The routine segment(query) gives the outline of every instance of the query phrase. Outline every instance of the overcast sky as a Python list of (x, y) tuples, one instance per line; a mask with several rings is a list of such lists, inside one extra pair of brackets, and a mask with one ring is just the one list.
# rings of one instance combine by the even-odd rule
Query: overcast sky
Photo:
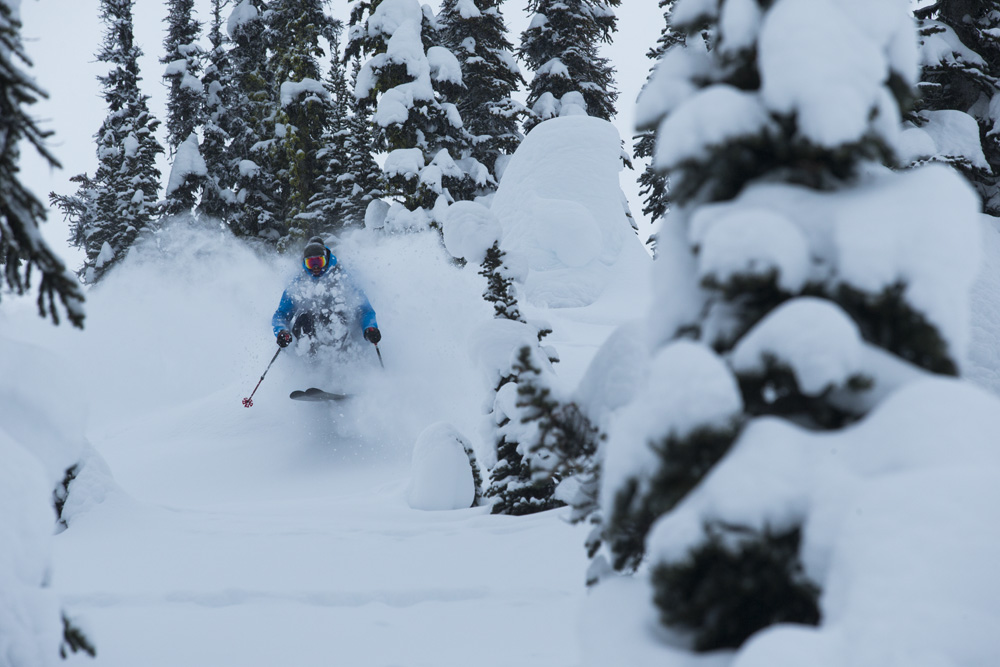
[[(106, 112), (96, 77), (108, 69), (94, 60), (102, 35), (98, 0), (23, 0), (21, 9), (25, 47), (35, 66), (29, 71), (51, 96), (28, 110), (47, 128), (55, 131), (49, 146), (62, 163), (62, 170), (50, 170), (26, 144), (23, 148), (22, 179), (42, 201), (47, 201), (50, 190), (66, 195), (76, 190), (68, 178), (83, 171), (93, 175), (97, 163), (93, 136), (103, 121)], [(619, 29), (614, 44), (604, 50), (618, 71), (619, 115), (615, 123), (630, 150), (632, 142), (634, 102), (651, 64), (644, 54), (656, 41), (663, 22), (656, 0), (626, 0), (619, 10)], [(159, 63), (164, 35), (165, 4), (158, 0), (135, 0), (136, 41), (145, 54), (140, 64), (143, 92), (151, 96), (151, 110), (161, 122), (165, 119), (165, 86), (161, 77), (164, 67)], [(51, 244), (60, 250), (70, 266), (75, 269), (82, 261), (82, 254), (66, 246), (68, 230), (58, 211), (51, 211), (43, 232)], [(502, 8), (515, 45), (527, 23), (524, 0), (508, 0)], [(625, 171), (620, 179), (636, 219), (641, 221), (641, 209), (635, 172)], [(199, 20), (207, 23), (210, 17), (208, 0), (195, 0)], [(346, 20), (347, 0), (331, 2), (333, 14)], [(163, 184), (168, 176), (166, 160), (162, 160)], [(165, 143), (161, 125), (161, 143)]]

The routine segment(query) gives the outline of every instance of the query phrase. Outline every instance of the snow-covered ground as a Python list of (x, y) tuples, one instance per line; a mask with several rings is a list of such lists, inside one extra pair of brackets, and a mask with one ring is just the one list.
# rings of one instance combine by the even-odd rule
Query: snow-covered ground
[[(359, 665), (576, 664), (576, 616), (584, 593), (584, 535), (558, 512), (525, 518), (490, 516), (484, 507), (444, 513), (412, 510), (406, 502), (411, 448), (424, 427), (448, 420), (475, 443), (482, 459), (490, 454), (476, 431), (486, 395), (478, 393), (466, 342), (471, 327), (492, 311), (479, 295), (485, 283), (472, 268), (455, 269), (434, 235), (399, 237), (377, 246), (361, 238), (336, 250), (365, 287), (380, 317), (386, 371), (374, 359), (348, 382), (359, 397), (336, 406), (289, 401), (288, 392), (301, 386), (299, 360), (285, 353), (273, 364), (248, 410), (242, 406), (276, 348), (268, 324), (289, 268), (259, 260), (221, 234), (181, 234), (182, 265), (152, 260), (132, 263), (89, 294), (88, 328), (82, 333), (44, 323), (24, 303), (3, 313), (5, 336), (57, 351), (60, 359), (38, 384), (75, 385), (52, 395), (90, 405), (86, 436), (106, 462), (112, 483), (96, 459), (83, 467), (83, 494), (70, 507), (70, 527), (56, 538), (52, 582), (68, 613), (84, 627), (99, 650), (96, 662), (79, 656), (70, 661), (98, 665), (346, 664)], [(554, 336), (584, 352), (565, 355), (582, 360), (610, 327), (590, 324), (582, 341), (561, 322)]]
[[(289, 350), (277, 356), (248, 409), (242, 406), (277, 348), (268, 323), (285, 284), (298, 268), (297, 257), (261, 258), (219, 229), (192, 230), (181, 224), (159, 234), (157, 248), (141, 248), (88, 294), (85, 332), (38, 319), (32, 301), (5, 299), (0, 314), (0, 442), (0, 536), (15, 548), (0, 549), (0, 589), (4, 601), (24, 599), (15, 650), (58, 633), (58, 608), (63, 609), (97, 646), (97, 659), (73, 655), (66, 664), (105, 666), (254, 665), (462, 666), (467, 665), (695, 664), (650, 638), (655, 614), (640, 587), (627, 578), (586, 591), (584, 540), (590, 527), (569, 525), (564, 509), (523, 517), (491, 516), (484, 507), (435, 512), (413, 509), (411, 456), (428, 427), (466, 439), (486, 468), (495, 459), (486, 414), (491, 396), (472, 346), (477, 329), (493, 315), (475, 262), (459, 269), (436, 232), (391, 235), (362, 229), (335, 243), (333, 248), (379, 312), (385, 370), (372, 353), (357, 363), (317, 372)], [(548, 121), (561, 132), (535, 134), (509, 168), (523, 188), (496, 195), (491, 211), (502, 229), (511, 264), (524, 280), (522, 306), (529, 321), (546, 321), (554, 331), (545, 341), (559, 351), (558, 381), (589, 407), (612, 409), (643, 390), (623, 368), (641, 345), (642, 326), (623, 326), (650, 314), (652, 266), (617, 203), (614, 163), (617, 138), (591, 118)], [(960, 623), (942, 620), (959, 589), (965, 595), (970, 655), (983, 655), (996, 584), (978, 581), (998, 544), (987, 532), (974, 546), (964, 542), (978, 528), (953, 519), (977, 503), (987, 517), (996, 495), (986, 467), (975, 486), (942, 502), (930, 494), (911, 510), (924, 516), (876, 553), (885, 569), (865, 569), (877, 558), (849, 556), (876, 543), (865, 531), (882, 532), (882, 519), (910, 512), (907, 497), (888, 500), (854, 539), (838, 542), (830, 571), (853, 567), (879, 579), (893, 605), (943, 600), (924, 628), (910, 616), (892, 621), (887, 647), (906, 646), (917, 629), (932, 647), (961, 645)], [(968, 378), (994, 393), (1000, 392), (1000, 364), (994, 347), (1000, 332), (1000, 237), (995, 219), (982, 217), (984, 261), (974, 288)], [(938, 444), (951, 438), (947, 410), (988, 408), (992, 397), (955, 387), (954, 404), (937, 404), (934, 393), (917, 412), (948, 433), (938, 436), (916, 418), (911, 428)], [(69, 527), (50, 538), (46, 497), (67, 465), (83, 459), (64, 511)], [(588, 142), (561, 164), (582, 174), (535, 191), (553, 142), (569, 146)], [(910, 548), (963, 566), (945, 578), (899, 567)], [(291, 402), (287, 393), (313, 384), (355, 396), (337, 404)], [(855, 625), (879, 618), (881, 599), (862, 597), (872, 603), (850, 617)], [(985, 456), (984, 420), (960, 443)], [(609, 208), (586, 207), (593, 217), (562, 215), (591, 196)], [(773, 437), (775, 425), (764, 420), (753, 432), (764, 443), (794, 439)], [(886, 450), (913, 458), (910, 434)], [(875, 419), (857, 431), (885, 441)], [(520, 207), (520, 192), (545, 201), (545, 206)], [(705, 656), (706, 664), (729, 665), (733, 654)], [(867, 592), (869, 580), (846, 577)], [(573, 235), (572, 221), (582, 220), (583, 232)], [(787, 630), (763, 635), (788, 640)], [(682, 542), (661, 539), (659, 550)]]
[[(4, 300), (0, 329), (21, 360), (2, 382), (44, 421), (63, 413), (63, 440), (76, 429), (84, 460), (64, 512), (70, 526), (54, 539), (50, 584), (62, 607), (98, 647), (96, 660), (77, 654), (67, 664), (106, 665), (467, 665), (574, 665), (580, 663), (578, 626), (587, 562), (583, 545), (588, 527), (571, 525), (562, 510), (526, 517), (491, 516), (486, 508), (431, 512), (412, 509), (408, 501), (413, 447), (427, 427), (444, 422), (467, 439), (485, 466), (495, 459), (486, 414), (491, 399), (470, 347), (473, 330), (492, 318), (492, 306), (480, 297), (487, 283), (473, 263), (458, 269), (435, 232), (389, 236), (363, 229), (337, 242), (332, 249), (367, 293), (379, 316), (385, 370), (375, 356), (318, 373), (290, 350), (277, 356), (248, 409), (242, 405), (277, 349), (268, 323), (286, 282), (298, 269), (297, 257), (262, 259), (220, 230), (192, 230), (182, 223), (159, 234), (158, 249), (141, 248), (88, 295), (86, 331), (54, 326), (35, 316), (31, 300)], [(560, 351), (559, 380), (574, 388), (600, 345), (619, 324), (645, 310), (650, 262), (620, 209), (612, 209), (613, 243), (631, 250), (590, 248), (601, 226), (590, 218), (584, 240), (574, 241), (570, 220), (558, 220), (563, 232), (531, 246), (536, 253), (557, 242), (580, 263), (599, 262), (606, 275), (576, 293), (585, 296), (578, 307), (555, 309), (523, 302), (527, 317), (546, 321), (554, 331), (546, 341)], [(291, 402), (288, 393), (314, 384), (355, 397), (336, 404)], [(31, 443), (45, 430), (27, 414), (8, 415), (3, 424), (22, 424), (14, 442)], [(604, 121), (566, 119), (566, 131), (579, 134), (581, 156), (594, 149), (585, 137)], [(605, 187), (616, 202), (616, 169), (576, 186), (593, 194)], [(557, 291), (576, 279), (553, 260), (548, 284)], [(617, 135), (598, 131), (613, 163), (617, 162)], [(56, 459), (45, 466), (52, 485), (69, 462)], [(551, 206), (581, 194), (549, 192)], [(595, 164), (580, 159), (576, 169), (590, 172)], [(548, 151), (548, 143), (536, 140), (536, 152)]]

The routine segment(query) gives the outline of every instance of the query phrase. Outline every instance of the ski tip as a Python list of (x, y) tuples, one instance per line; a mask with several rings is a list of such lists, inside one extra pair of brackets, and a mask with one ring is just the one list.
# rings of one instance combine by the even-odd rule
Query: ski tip
[(289, 398), (293, 400), (316, 401), (338, 401), (350, 398), (350, 395), (328, 392), (315, 387), (304, 390), (297, 390), (290, 393)]

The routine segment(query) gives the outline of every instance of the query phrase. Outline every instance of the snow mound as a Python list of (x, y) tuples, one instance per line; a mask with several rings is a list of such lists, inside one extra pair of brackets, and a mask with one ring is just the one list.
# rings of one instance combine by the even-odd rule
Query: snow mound
[(28, 449), (40, 463), (45, 474), (50, 493), (61, 480), (67, 469), (76, 463), (85, 444), (83, 436), (87, 420), (87, 403), (80, 398), (86, 383), (68, 361), (32, 345), (1, 339), (4, 352), (0, 359), (0, 433)]
[(13, 667), (19, 665), (55, 666), (62, 634), (59, 605), (54, 592), (46, 587), (50, 577), (51, 550), (54, 515), (52, 509), (52, 488), (42, 467), (26, 448), (10, 437), (5, 430), (0, 430), (0, 514), (0, 646), (0, 665)]
[(569, 116), (543, 121), (529, 133), (507, 165), (490, 207), (503, 227), (503, 248), (513, 266), (522, 262), (528, 270), (524, 286), (526, 299), (534, 305), (560, 308), (586, 306), (597, 300), (622, 266), (649, 260), (632, 230), (623, 206), (619, 177), (622, 167), (620, 138), (612, 123), (586, 116)]
[(410, 483), (407, 496), (409, 506), (414, 509), (425, 510), (451, 510), (469, 508), (475, 499), (475, 484), (467, 451), (471, 450), (471, 443), (449, 423), (439, 422), (428, 427), (421, 433), (414, 445)]
[(459, 201), (448, 207), (443, 226), (444, 243), (449, 253), (454, 257), (477, 263), (481, 263), (490, 247), (501, 238), (503, 230), (495, 215), (486, 207), (475, 202)]

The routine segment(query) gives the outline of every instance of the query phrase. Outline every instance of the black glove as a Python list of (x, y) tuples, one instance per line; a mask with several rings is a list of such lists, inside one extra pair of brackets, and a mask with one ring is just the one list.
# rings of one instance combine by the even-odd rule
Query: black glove
[(373, 344), (378, 344), (381, 339), (381, 334), (378, 328), (370, 327), (364, 330), (364, 338)]
[(278, 346), (282, 348), (287, 347), (291, 343), (292, 339), (291, 333), (286, 330), (282, 330), (278, 332), (276, 337)]

